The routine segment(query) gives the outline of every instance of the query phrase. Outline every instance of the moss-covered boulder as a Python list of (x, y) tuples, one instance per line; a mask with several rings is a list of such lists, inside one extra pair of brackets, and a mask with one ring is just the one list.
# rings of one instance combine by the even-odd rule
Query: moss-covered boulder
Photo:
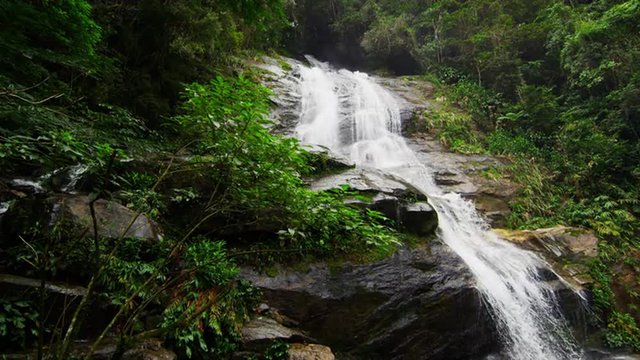
[[(94, 222), (91, 209), (89, 196), (84, 195), (55, 194), (46, 197), (26, 198), (15, 201), (5, 214), (2, 222), (3, 226), (3, 245), (9, 245), (19, 243), (20, 237), (27, 238), (35, 234), (46, 236), (56, 233), (56, 237), (75, 239), (94, 236)], [(153, 242), (161, 240), (162, 233), (158, 225), (142, 214), (137, 213), (116, 202), (98, 198), (93, 205), (98, 238), (116, 239), (122, 236)]]

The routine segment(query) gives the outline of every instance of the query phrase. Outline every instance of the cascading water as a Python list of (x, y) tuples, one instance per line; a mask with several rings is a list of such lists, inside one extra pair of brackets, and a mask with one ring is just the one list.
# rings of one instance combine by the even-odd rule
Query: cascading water
[(455, 193), (446, 193), (434, 183), (429, 166), (420, 163), (400, 134), (400, 106), (395, 97), (363, 73), (334, 69), (309, 57), (312, 67), (300, 66), (302, 103), (302, 111), (296, 132), (302, 142), (322, 145), (350, 157), (358, 166), (378, 168), (402, 178), (428, 195), (431, 203), (439, 215), (439, 235), (466, 263), (475, 277), (478, 289), (493, 314), (498, 328), (504, 340), (504, 356), (510, 359), (552, 360), (583, 358), (582, 351), (575, 343), (568, 326), (559, 311), (553, 291), (547, 288), (539, 278), (538, 270), (548, 265), (538, 256), (499, 239), (477, 213), (472, 203)]

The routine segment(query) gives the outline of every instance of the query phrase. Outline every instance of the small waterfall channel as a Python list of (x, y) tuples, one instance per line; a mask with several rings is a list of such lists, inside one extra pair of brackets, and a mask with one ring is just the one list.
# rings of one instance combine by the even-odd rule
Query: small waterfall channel
[(439, 215), (439, 237), (462, 258), (476, 279), (477, 287), (493, 317), (503, 341), (503, 353), (500, 357), (521, 360), (547, 360), (584, 359), (583, 350), (577, 345), (565, 320), (561, 314), (553, 291), (540, 279), (539, 269), (549, 267), (539, 256), (498, 238), (476, 211), (472, 203), (456, 193), (446, 193), (435, 184), (432, 171), (427, 164), (422, 164), (400, 134), (400, 101), (365, 73), (334, 69), (309, 57), (310, 67), (299, 65), (300, 81), (301, 111), (296, 134), (303, 143), (322, 145), (348, 157), (360, 167), (370, 167), (383, 170), (402, 178), (424, 192)]

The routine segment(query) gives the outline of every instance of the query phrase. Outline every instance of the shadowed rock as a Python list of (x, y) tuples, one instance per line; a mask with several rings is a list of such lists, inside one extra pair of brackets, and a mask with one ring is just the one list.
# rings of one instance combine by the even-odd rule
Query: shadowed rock
[(242, 276), (261, 288), (269, 304), (279, 309), (283, 314), (299, 323), (299, 327), (315, 339), (342, 354), (365, 359), (466, 359), (489, 353), (498, 347), (498, 338), (488, 311), (484, 307), (470, 275), (461, 260), (449, 249), (435, 239), (428, 248), (411, 250), (403, 249), (388, 259), (370, 264), (345, 264), (336, 269), (322, 263), (310, 266), (308, 271), (283, 270), (276, 277), (269, 277), (248, 269), (243, 269)]

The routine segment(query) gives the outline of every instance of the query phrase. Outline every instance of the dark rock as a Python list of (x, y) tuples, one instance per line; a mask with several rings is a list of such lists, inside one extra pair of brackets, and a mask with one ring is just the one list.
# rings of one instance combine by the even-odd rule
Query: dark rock
[(400, 218), (400, 208), (401, 204), (399, 199), (395, 196), (389, 195), (382, 193), (380, 193), (372, 198), (372, 202), (368, 208), (382, 213), (388, 218), (393, 220), (397, 222)]
[(409, 204), (403, 207), (400, 217), (401, 219), (401, 227), (410, 233), (422, 236), (433, 234), (437, 228), (438, 224), (438, 218), (437, 213), (427, 202), (416, 202), (418, 203)]
[(324, 146), (318, 145), (306, 145), (303, 147), (315, 156), (315, 161), (313, 161), (311, 165), (318, 171), (346, 170), (355, 168), (355, 163), (346, 157), (336, 153)]
[(378, 359), (463, 359), (495, 351), (499, 344), (499, 337), (496, 333), (489, 312), (484, 308), (471, 276), (462, 262), (451, 250), (437, 240), (433, 240), (428, 249), (400, 250), (390, 258), (371, 264), (345, 264), (338, 269), (330, 268), (325, 264), (312, 265), (306, 273), (283, 269), (277, 277), (267, 277), (248, 269), (242, 270), (243, 277), (251, 281), (262, 289), (267, 301), (287, 316), (299, 322), (301, 329), (320, 342), (343, 354), (357, 358)]

